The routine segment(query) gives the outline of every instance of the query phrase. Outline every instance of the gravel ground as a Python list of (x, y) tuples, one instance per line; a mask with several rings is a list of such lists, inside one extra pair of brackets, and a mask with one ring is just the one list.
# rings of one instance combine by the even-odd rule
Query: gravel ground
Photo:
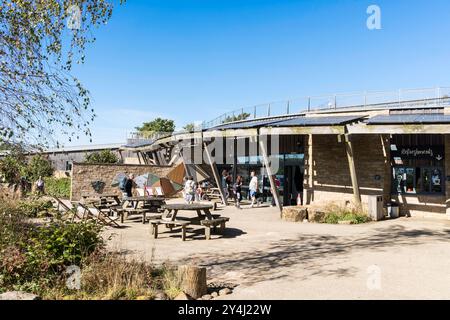
[[(162, 226), (158, 239), (154, 240), (150, 235), (150, 226), (139, 221), (129, 220), (122, 229), (107, 229), (104, 234), (112, 239), (109, 243), (110, 249), (118, 250), (132, 257), (155, 263), (170, 262), (176, 264), (193, 263), (206, 266), (209, 282), (224, 282), (238, 285), (231, 294), (217, 299), (235, 299), (450, 299), (450, 221), (413, 218), (404, 218), (360, 225), (331, 225), (307, 223), (294, 223), (282, 221), (276, 208), (265, 207), (239, 210), (233, 207), (226, 207), (214, 212), (230, 218), (225, 236), (214, 235), (210, 241), (203, 240), (203, 231), (197, 225), (189, 229), (187, 241), (181, 242), (180, 232), (167, 232)], [(195, 216), (188, 213), (180, 212), (179, 217)]]

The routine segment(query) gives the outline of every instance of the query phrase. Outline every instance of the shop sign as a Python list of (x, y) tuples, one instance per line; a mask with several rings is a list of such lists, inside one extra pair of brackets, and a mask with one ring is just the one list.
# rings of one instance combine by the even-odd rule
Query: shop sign
[(398, 147), (392, 144), (391, 149), (391, 154), (393, 158), (410, 159), (429, 159), (431, 158), (439, 161), (443, 160), (444, 156), (444, 146), (416, 146)]

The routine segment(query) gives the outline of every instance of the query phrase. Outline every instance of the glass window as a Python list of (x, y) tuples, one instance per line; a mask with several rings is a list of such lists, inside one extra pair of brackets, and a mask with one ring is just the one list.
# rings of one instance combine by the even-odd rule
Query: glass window
[(418, 167), (414, 168), (406, 167), (393, 167), (393, 193), (400, 193), (425, 194), (436, 193), (440, 193), (444, 192), (443, 177), (443, 169), (438, 167)]

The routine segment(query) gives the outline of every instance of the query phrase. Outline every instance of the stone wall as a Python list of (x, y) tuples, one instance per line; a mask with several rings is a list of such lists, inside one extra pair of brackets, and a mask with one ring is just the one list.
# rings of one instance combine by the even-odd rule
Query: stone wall
[[(312, 150), (313, 182), (313, 188), (308, 187), (308, 174), (305, 175), (305, 188), (311, 190), (307, 191), (312, 202), (339, 202), (343, 204), (346, 202), (353, 202), (353, 190), (350, 175), (350, 173), (344, 140), (339, 141), (336, 135), (314, 135), (312, 148), (304, 148), (307, 150)], [(368, 195), (376, 195), (383, 194), (385, 176), (384, 157), (383, 149), (380, 136), (370, 135), (361, 135), (357, 136), (352, 136), (352, 141), (357, 177), (361, 195), (361, 200), (365, 206), (368, 202)], [(305, 159), (309, 158), (308, 151), (305, 153)], [(309, 165), (306, 161), (305, 174)]]
[(111, 187), (112, 181), (116, 175), (121, 172), (128, 174), (132, 173), (137, 176), (147, 173), (152, 173), (162, 177), (166, 176), (172, 169), (172, 167), (166, 166), (140, 165), (112, 164), (96, 164), (74, 163), (72, 169), (71, 200), (78, 201), (82, 194), (95, 194), (97, 193), (91, 185), (93, 181), (100, 181), (104, 183), (104, 187), (101, 193), (113, 193), (121, 195), (121, 191), (116, 187)]
[[(344, 140), (338, 141), (337, 135), (314, 135), (311, 149), (308, 145), (308, 137), (305, 138), (305, 178), (304, 182), (305, 194), (305, 199), (310, 199), (305, 204), (314, 203), (334, 202), (342, 204), (353, 201), (353, 192)], [(390, 159), (389, 150), (384, 150), (381, 135), (352, 135), (351, 139), (353, 147), (356, 171), (363, 207), (367, 209), (368, 195), (383, 195), (386, 203), (391, 200), (391, 168), (386, 166), (385, 159)], [(420, 216), (424, 217), (450, 215), (450, 188), (450, 182), (446, 182), (446, 195), (409, 195), (393, 196), (392, 199), (401, 204), (400, 211), (402, 215)], [(446, 154), (446, 168), (450, 168), (450, 136), (446, 136), (445, 146)], [(312, 150), (313, 187), (308, 181), (309, 153)]]

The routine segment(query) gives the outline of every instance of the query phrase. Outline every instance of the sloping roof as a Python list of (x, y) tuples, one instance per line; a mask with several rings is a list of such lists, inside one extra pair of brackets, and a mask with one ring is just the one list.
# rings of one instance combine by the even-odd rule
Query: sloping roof
[(450, 123), (450, 115), (440, 114), (393, 114), (389, 115), (381, 115), (375, 116), (367, 120), (367, 125), (397, 124), (429, 124)]
[(335, 116), (313, 117), (300, 117), (292, 119), (275, 122), (269, 125), (275, 127), (300, 126), (331, 126), (342, 125), (359, 120), (365, 117), (364, 115), (354, 115), (352, 116)]
[(42, 153), (59, 153), (72, 152), (93, 151), (99, 150), (114, 149), (118, 149), (123, 145), (120, 143), (116, 143), (114, 144), (104, 144), (90, 145), (74, 146), (70, 146), (59, 148), (53, 148), (42, 151)]
[[(273, 123), (278, 122), (282, 119), (278, 117), (274, 118), (268, 118), (256, 120), (236, 122), (228, 123), (217, 126), (210, 129), (208, 130), (219, 130), (238, 129), (244, 129), (260, 127), (269, 125)], [(292, 116), (288, 118), (288, 119), (292, 119)]]

